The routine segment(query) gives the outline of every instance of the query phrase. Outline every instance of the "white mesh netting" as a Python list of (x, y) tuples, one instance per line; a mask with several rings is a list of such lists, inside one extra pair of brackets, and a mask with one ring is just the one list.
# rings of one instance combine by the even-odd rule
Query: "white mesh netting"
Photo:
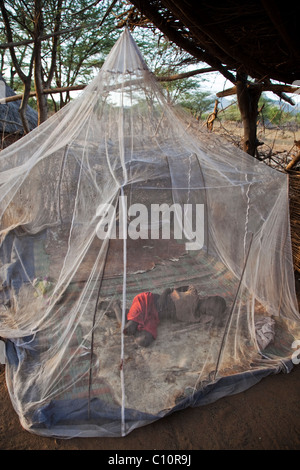
[[(52, 436), (119, 436), (183, 407), (200, 405), (251, 386), (267, 374), (291, 369), (292, 343), (299, 337), (300, 321), (295, 293), (289, 224), (287, 176), (270, 168), (213, 135), (195, 127), (168, 104), (154, 77), (146, 66), (129, 32), (125, 30), (109, 55), (99, 74), (77, 98), (43, 124), (0, 154), (1, 271), (0, 334), (6, 344), (6, 379), (12, 402), (23, 426), (32, 432)], [(134, 332), (129, 334), (127, 318)]]

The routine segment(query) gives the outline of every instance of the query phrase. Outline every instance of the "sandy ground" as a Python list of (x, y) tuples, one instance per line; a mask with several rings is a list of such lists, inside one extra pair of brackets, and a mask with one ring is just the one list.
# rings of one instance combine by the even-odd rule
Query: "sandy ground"
[[(293, 368), (289, 374), (283, 373), (269, 376), (247, 390), (238, 394), (220, 399), (214, 403), (196, 408), (189, 408), (172, 414), (153, 423), (135, 430), (125, 437), (121, 438), (77, 438), (66, 440), (42, 437), (30, 433), (22, 428), (19, 419), (12, 406), (6, 386), (5, 377), (5, 366), (0, 364), (0, 450), (88, 450), (111, 451), (113, 456), (115, 451), (153, 450), (162, 451), (167, 450), (176, 451), (213, 450), (300, 450), (300, 364)], [(300, 306), (300, 278), (296, 275), (296, 290)]]
[(127, 436), (122, 438), (76, 438), (68, 440), (41, 437), (30, 433), (21, 427), (18, 417), (12, 407), (5, 384), (4, 370), (5, 366), (1, 366), (0, 381), (0, 450), (138, 450), (296, 450), (300, 450), (300, 365), (295, 367), (289, 374), (281, 374), (269, 376), (248, 390), (233, 396), (225, 397), (212, 404), (196, 408), (189, 408), (171, 415), (147, 426), (135, 430)]

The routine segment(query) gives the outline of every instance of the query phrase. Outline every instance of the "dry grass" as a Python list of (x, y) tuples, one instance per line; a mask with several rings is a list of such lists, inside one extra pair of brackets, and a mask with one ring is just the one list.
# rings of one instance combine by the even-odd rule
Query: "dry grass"
[[(259, 124), (257, 131), (257, 136), (260, 143), (263, 143), (258, 148), (258, 157), (263, 160), (268, 164), (278, 169), (284, 170), (293, 157), (296, 152), (295, 140), (300, 140), (300, 128), (297, 126), (292, 124), (288, 126), (279, 126), (265, 127)], [(221, 121), (217, 119), (214, 123), (213, 132), (222, 136), (238, 147), (242, 147), (243, 131), (243, 127), (241, 123), (229, 121)]]

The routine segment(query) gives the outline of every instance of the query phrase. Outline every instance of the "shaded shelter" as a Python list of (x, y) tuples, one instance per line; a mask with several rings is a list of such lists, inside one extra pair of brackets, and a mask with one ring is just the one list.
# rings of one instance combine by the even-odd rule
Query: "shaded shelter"
[[(287, 176), (270, 168), (210, 133), (195, 133), (194, 122), (172, 108), (145, 62), (127, 28), (109, 54), (99, 74), (76, 99), (1, 154), (0, 193), (1, 227), (1, 276), (0, 335), (6, 339), (7, 383), (12, 402), (24, 428), (41, 435), (63, 437), (84, 436), (123, 436), (135, 429), (185, 407), (202, 405), (250, 387), (269, 374), (290, 371), (293, 366), (293, 344), (300, 336), (300, 321), (293, 278), (293, 266), (289, 220)], [(140, 347), (137, 336), (124, 335), (128, 309), (141, 292), (160, 296), (167, 287), (174, 296), (168, 298), (175, 310), (175, 316), (155, 314), (157, 331), (149, 348)], [(217, 297), (221, 298), (225, 309), (201, 307)], [(116, 301), (121, 308), (120, 323), (114, 315)], [(188, 311), (186, 293), (194, 295)]]
[(192, 2), (188, 0), (133, 0), (129, 2), (135, 6), (129, 13), (126, 21), (132, 25), (145, 25), (145, 19), (156, 26), (173, 42), (199, 60), (207, 63), (235, 85), (244, 128), (244, 150), (254, 156), (257, 145), (256, 133), (257, 103), (262, 90), (272, 90), (282, 98), (293, 102), (285, 93), (286, 88), (277, 84), (293, 84), (300, 76), (300, 44), (298, 32), (298, 17), (295, 13), (296, 6), (287, 8), (285, 4), (279, 1), (262, 0), (214, 2), (203, 0)]

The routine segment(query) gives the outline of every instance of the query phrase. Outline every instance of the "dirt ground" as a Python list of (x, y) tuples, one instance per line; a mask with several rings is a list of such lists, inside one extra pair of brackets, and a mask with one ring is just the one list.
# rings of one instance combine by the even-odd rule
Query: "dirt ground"
[(76, 438), (68, 440), (41, 437), (30, 433), (22, 428), (15, 412), (12, 407), (5, 384), (4, 371), (5, 366), (1, 366), (0, 383), (0, 450), (121, 450), (183, 450), (187, 451), (196, 450), (300, 450), (300, 366), (296, 366), (289, 374), (281, 374), (269, 376), (245, 392), (223, 398), (214, 403), (196, 408), (190, 408), (180, 411), (147, 426), (135, 430), (127, 436), (122, 438)]
[[(8, 393), (5, 380), (5, 366), (0, 364), (0, 450), (66, 450), (133, 451), (154, 450), (161, 451), (168, 450), (172, 451), (217, 450), (300, 450), (300, 365), (295, 366), (289, 374), (283, 373), (268, 376), (252, 387), (245, 391), (232, 396), (228, 396), (208, 405), (183, 410), (174, 413), (153, 423), (135, 430), (125, 437), (121, 438), (76, 438), (65, 440), (38, 436), (23, 429), (13, 408)], [(299, 305), (300, 303), (300, 278), (296, 275), (296, 289)]]

